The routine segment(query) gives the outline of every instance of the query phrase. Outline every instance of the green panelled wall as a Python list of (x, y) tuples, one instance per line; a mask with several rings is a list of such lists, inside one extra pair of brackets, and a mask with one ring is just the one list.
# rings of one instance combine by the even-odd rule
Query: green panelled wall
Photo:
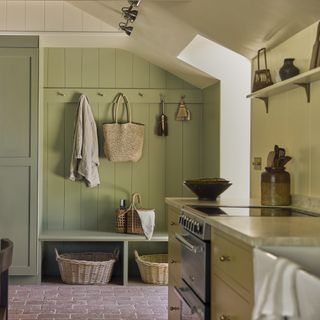
[[(138, 192), (142, 194), (144, 206), (156, 208), (156, 230), (161, 231), (166, 230), (166, 220), (164, 200), (165, 196), (188, 196), (192, 194), (182, 186), (183, 179), (201, 176), (203, 164), (202, 155), (203, 127), (203, 114), (202, 91), (171, 74), (124, 50), (115, 49), (47, 48), (44, 52), (44, 136), (44, 197), (43, 228), (48, 229), (80, 229), (114, 231), (114, 212), (121, 198), (129, 199), (131, 192)], [(145, 123), (145, 142), (142, 160), (136, 163), (111, 163), (104, 158), (103, 151), (102, 123), (111, 121), (111, 102), (118, 90), (124, 92), (132, 103), (133, 121)], [(73, 137), (73, 128), (79, 94), (83, 93), (88, 96), (98, 127), (100, 146), (100, 170), (101, 185), (96, 188), (88, 188), (82, 183), (69, 181), (66, 177), (68, 176)], [(154, 133), (160, 109), (159, 103), (161, 92), (165, 96), (169, 127), (169, 137), (159, 137)], [(174, 119), (180, 96), (186, 94), (186, 103), (192, 114), (192, 120), (188, 122), (181, 122)]]

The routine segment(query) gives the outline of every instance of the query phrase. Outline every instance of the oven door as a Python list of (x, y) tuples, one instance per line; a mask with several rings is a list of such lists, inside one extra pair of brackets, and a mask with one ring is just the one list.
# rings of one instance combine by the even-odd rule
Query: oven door
[(210, 302), (210, 243), (203, 241), (189, 233), (186, 230), (184, 235), (176, 234), (176, 238), (181, 244), (181, 262), (182, 278), (195, 292), (203, 302)]
[(208, 304), (204, 304), (188, 286), (183, 280), (181, 287), (175, 287), (175, 292), (179, 298), (181, 302), (181, 320), (210, 320), (210, 310)]

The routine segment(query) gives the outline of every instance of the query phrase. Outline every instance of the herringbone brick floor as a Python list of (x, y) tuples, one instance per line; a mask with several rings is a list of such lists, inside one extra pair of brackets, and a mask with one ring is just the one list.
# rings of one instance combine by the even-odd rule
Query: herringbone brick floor
[(163, 286), (148, 286), (144, 285), (126, 286), (128, 287), (114, 285), (98, 286), (80, 286), (44, 284), (45, 285), (38, 285), (10, 286), (9, 303), (9, 320), (61, 320), (65, 319), (94, 320), (108, 319), (111, 320), (130, 320), (134, 319), (147, 320), (167, 320), (167, 287)]

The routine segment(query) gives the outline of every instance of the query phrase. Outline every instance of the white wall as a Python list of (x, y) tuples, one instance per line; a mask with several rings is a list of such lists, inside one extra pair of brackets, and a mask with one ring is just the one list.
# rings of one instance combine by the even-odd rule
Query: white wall
[(185, 49), (179, 54), (178, 58), (195, 67), (215, 78), (220, 80), (221, 87), (220, 134), (220, 176), (231, 181), (233, 184), (223, 195), (224, 198), (249, 198), (250, 188), (250, 101), (245, 97), (251, 90), (251, 61), (244, 57), (226, 48), (199, 35), (197, 35)]

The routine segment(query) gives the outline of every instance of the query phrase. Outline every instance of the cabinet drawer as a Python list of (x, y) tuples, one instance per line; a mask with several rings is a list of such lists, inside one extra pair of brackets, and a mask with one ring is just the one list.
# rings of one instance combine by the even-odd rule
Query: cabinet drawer
[(174, 287), (173, 286), (169, 286), (168, 289), (168, 320), (180, 320), (181, 318), (181, 304), (179, 299), (175, 293), (174, 291)]
[(169, 238), (174, 238), (175, 233), (180, 233), (179, 217), (179, 213), (178, 211), (170, 210), (168, 212), (168, 230)]
[(252, 306), (249, 302), (244, 299), (229, 287), (225, 282), (215, 275), (212, 278), (212, 289), (211, 308), (212, 312), (211, 316), (211, 320), (229, 319), (230, 320), (246, 320), (251, 319)]
[(213, 245), (212, 260), (214, 268), (214, 272), (218, 274), (223, 274), (228, 277), (232, 279), (235, 283), (239, 285), (243, 288), (250, 293), (253, 291), (253, 265), (252, 248), (237, 244), (214, 232), (213, 237)]
[(174, 240), (169, 241), (168, 248), (168, 257), (169, 277), (169, 281), (177, 280), (178, 282), (181, 277), (181, 248), (180, 244), (177, 240), (173, 239)]

